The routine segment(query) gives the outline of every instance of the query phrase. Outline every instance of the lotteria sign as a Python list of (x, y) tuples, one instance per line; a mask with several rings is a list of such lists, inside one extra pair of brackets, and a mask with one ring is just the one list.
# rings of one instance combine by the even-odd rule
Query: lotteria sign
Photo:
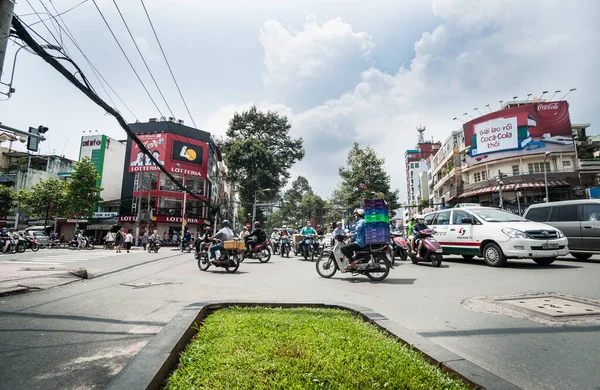
[[(167, 223), (175, 223), (180, 224), (184, 221), (182, 217), (165, 216), (154, 216), (154, 222)], [(136, 216), (119, 216), (118, 219), (119, 222), (136, 222), (137, 218)], [(194, 218), (186, 218), (186, 223), (191, 224), (203, 224), (205, 219)]]

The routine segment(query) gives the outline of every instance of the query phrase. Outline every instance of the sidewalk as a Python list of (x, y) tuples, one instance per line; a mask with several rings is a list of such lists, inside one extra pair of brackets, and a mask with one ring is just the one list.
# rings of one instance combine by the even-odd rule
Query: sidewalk
[(0, 297), (34, 291), (46, 289), (74, 282), (83, 279), (88, 279), (87, 270), (83, 268), (51, 267), (47, 266), (30, 266), (3, 264), (0, 268), (1, 272), (0, 279)]

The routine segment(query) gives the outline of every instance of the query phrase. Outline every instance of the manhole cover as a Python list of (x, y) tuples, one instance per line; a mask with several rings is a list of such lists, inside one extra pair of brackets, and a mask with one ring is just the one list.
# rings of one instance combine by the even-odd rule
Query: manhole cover
[(600, 305), (591, 304), (561, 297), (551, 296), (544, 296), (542, 297), (535, 297), (511, 299), (500, 299), (496, 302), (528, 310), (541, 314), (553, 317), (582, 316), (595, 315), (600, 314)]

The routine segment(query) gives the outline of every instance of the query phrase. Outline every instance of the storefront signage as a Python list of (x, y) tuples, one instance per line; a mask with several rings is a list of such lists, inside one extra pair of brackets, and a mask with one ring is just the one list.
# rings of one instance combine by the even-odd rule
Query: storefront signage
[(112, 218), (117, 216), (119, 214), (116, 212), (96, 212), (94, 213), (93, 214), (93, 218), (99, 219), (108, 218)]
[[(160, 216), (156, 216), (156, 222), (171, 223), (176, 223), (181, 224), (183, 221), (182, 217)], [(200, 224), (204, 223), (204, 219), (192, 218), (186, 218), (187, 223), (192, 224)]]
[(119, 216), (118, 219), (119, 222), (136, 222), (137, 218), (136, 216)]

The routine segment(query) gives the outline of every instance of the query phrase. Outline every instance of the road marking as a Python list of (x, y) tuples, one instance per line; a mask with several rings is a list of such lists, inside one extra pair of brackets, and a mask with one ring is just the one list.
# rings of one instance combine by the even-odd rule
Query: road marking
[(8, 261), (4, 261), (0, 263), (11, 264), (23, 264), (32, 265), (36, 264), (45, 265), (59, 265), (62, 263), (54, 263), (56, 262), (50, 263), (40, 263), (24, 262)]

